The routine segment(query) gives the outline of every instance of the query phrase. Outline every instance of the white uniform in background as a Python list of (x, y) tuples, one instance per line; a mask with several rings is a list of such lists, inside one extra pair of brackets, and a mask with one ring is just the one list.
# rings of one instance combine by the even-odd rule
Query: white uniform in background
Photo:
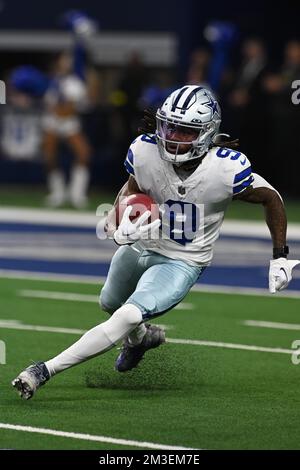
[(76, 111), (80, 112), (87, 106), (87, 89), (85, 83), (75, 75), (69, 75), (56, 79), (50, 87), (45, 96), (45, 103), (48, 108), (48, 112), (43, 119), (43, 126), (45, 130), (54, 132), (63, 138), (78, 133), (81, 129), (80, 121), (77, 115), (67, 116), (59, 116), (52, 110), (61, 103), (68, 102), (73, 104)]
[[(43, 127), (46, 132), (54, 133), (61, 138), (67, 138), (72, 136), (81, 132), (81, 126), (80, 119), (77, 113), (84, 110), (88, 104), (87, 89), (85, 82), (75, 75), (68, 75), (56, 79), (50, 87), (45, 96), (45, 101), (48, 111), (43, 119)], [(56, 169), (50, 172), (48, 176), (48, 184), (50, 191), (48, 198), (48, 203), (53, 206), (58, 206), (64, 203), (68, 196), (74, 206), (80, 208), (85, 206), (86, 202), (86, 194), (89, 181), (89, 171), (87, 167), (77, 164), (72, 167), (68, 192), (67, 194), (63, 172), (61, 169)], [(57, 113), (56, 108), (65, 103), (71, 103), (74, 107), (74, 114), (63, 116)]]

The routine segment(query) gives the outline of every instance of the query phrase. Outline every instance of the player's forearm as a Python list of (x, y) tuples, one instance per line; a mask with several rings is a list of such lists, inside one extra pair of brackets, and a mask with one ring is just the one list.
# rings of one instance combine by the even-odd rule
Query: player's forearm
[(104, 229), (108, 237), (112, 237), (117, 228), (116, 217), (116, 208), (120, 202), (121, 198), (140, 192), (139, 188), (134, 178), (130, 176), (129, 179), (123, 186), (119, 192), (115, 200), (113, 207), (107, 216), (105, 224)]
[(265, 219), (271, 234), (274, 248), (281, 248), (286, 245), (287, 220), (284, 205), (280, 197), (276, 191), (266, 187), (260, 187), (258, 188), (250, 188), (239, 195), (236, 199), (242, 200), (246, 202), (258, 204), (263, 204), (265, 211)]
[(107, 234), (108, 237), (112, 237), (113, 234), (117, 228), (116, 221), (116, 208), (119, 202), (120, 198), (127, 195), (128, 186), (128, 182), (126, 182), (119, 192), (115, 200), (113, 207), (109, 212), (107, 216), (105, 224), (104, 229)]
[(265, 216), (266, 222), (270, 231), (273, 243), (273, 248), (281, 248), (286, 245), (287, 220), (284, 206), (280, 198), (276, 192), (264, 203), (265, 212)]

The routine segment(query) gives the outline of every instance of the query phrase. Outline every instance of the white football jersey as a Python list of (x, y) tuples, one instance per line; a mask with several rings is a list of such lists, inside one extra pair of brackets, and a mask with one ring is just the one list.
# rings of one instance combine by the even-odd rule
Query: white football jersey
[(138, 241), (138, 244), (144, 248), (174, 259), (180, 259), (192, 265), (209, 265), (213, 255), (213, 246), (218, 237), (226, 208), (232, 199), (233, 195), (241, 193), (254, 182), (250, 162), (244, 154), (227, 148), (214, 147), (206, 154), (201, 163), (192, 174), (182, 181), (175, 171), (172, 163), (161, 159), (157, 147), (155, 137), (144, 135), (138, 137), (130, 147), (125, 162), (125, 166), (128, 172), (133, 175), (141, 191), (152, 197), (160, 206), (162, 217), (162, 223), (159, 239)]

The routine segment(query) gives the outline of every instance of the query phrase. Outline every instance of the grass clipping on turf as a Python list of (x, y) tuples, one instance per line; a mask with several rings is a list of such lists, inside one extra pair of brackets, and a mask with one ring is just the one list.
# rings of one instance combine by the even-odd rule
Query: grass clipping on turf
[(190, 353), (188, 369), (186, 367), (186, 363), (181, 353), (176, 351), (173, 345), (167, 345), (170, 347), (165, 347), (158, 350), (148, 352), (137, 368), (130, 371), (121, 373), (112, 368), (107, 369), (107, 367), (100, 363), (101, 357), (99, 359), (99, 365), (91, 367), (85, 374), (85, 383), (88, 388), (115, 389), (134, 390), (183, 390), (190, 386), (193, 387), (193, 380), (191, 380), (194, 374), (195, 370), (199, 369), (199, 355)]

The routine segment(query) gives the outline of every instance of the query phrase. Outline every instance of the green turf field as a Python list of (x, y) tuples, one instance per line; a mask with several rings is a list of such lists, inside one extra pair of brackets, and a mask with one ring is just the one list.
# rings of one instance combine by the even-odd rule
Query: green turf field
[[(168, 445), (208, 449), (299, 449), (300, 417), (299, 379), (300, 367), (292, 364), (290, 354), (250, 351), (185, 344), (168, 343), (156, 350), (149, 351), (140, 367), (133, 372), (122, 374), (115, 372), (113, 366), (118, 351), (114, 349), (106, 354), (67, 371), (54, 378), (29, 401), (22, 401), (10, 386), (11, 379), (33, 360), (47, 359), (64, 349), (78, 338), (78, 334), (0, 328), (0, 339), (6, 341), (7, 365), (0, 365), (0, 422), (47, 429)], [(167, 338), (202, 340), (289, 349), (293, 340), (300, 339), (300, 331), (248, 327), (242, 324), (243, 320), (263, 320), (299, 324), (300, 299), (212, 294), (193, 292), (185, 299), (183, 307), (158, 318), (155, 322), (171, 327), (167, 331)], [(16, 320), (26, 325), (87, 329), (107, 318), (96, 303), (79, 301), (53, 300), (20, 297), (20, 291), (25, 289), (98, 295), (98, 285), (26, 280), (0, 279), (1, 309), (0, 320)], [(10, 430), (0, 429), (0, 448), (22, 449), (128, 449), (136, 446), (96, 442)]]

